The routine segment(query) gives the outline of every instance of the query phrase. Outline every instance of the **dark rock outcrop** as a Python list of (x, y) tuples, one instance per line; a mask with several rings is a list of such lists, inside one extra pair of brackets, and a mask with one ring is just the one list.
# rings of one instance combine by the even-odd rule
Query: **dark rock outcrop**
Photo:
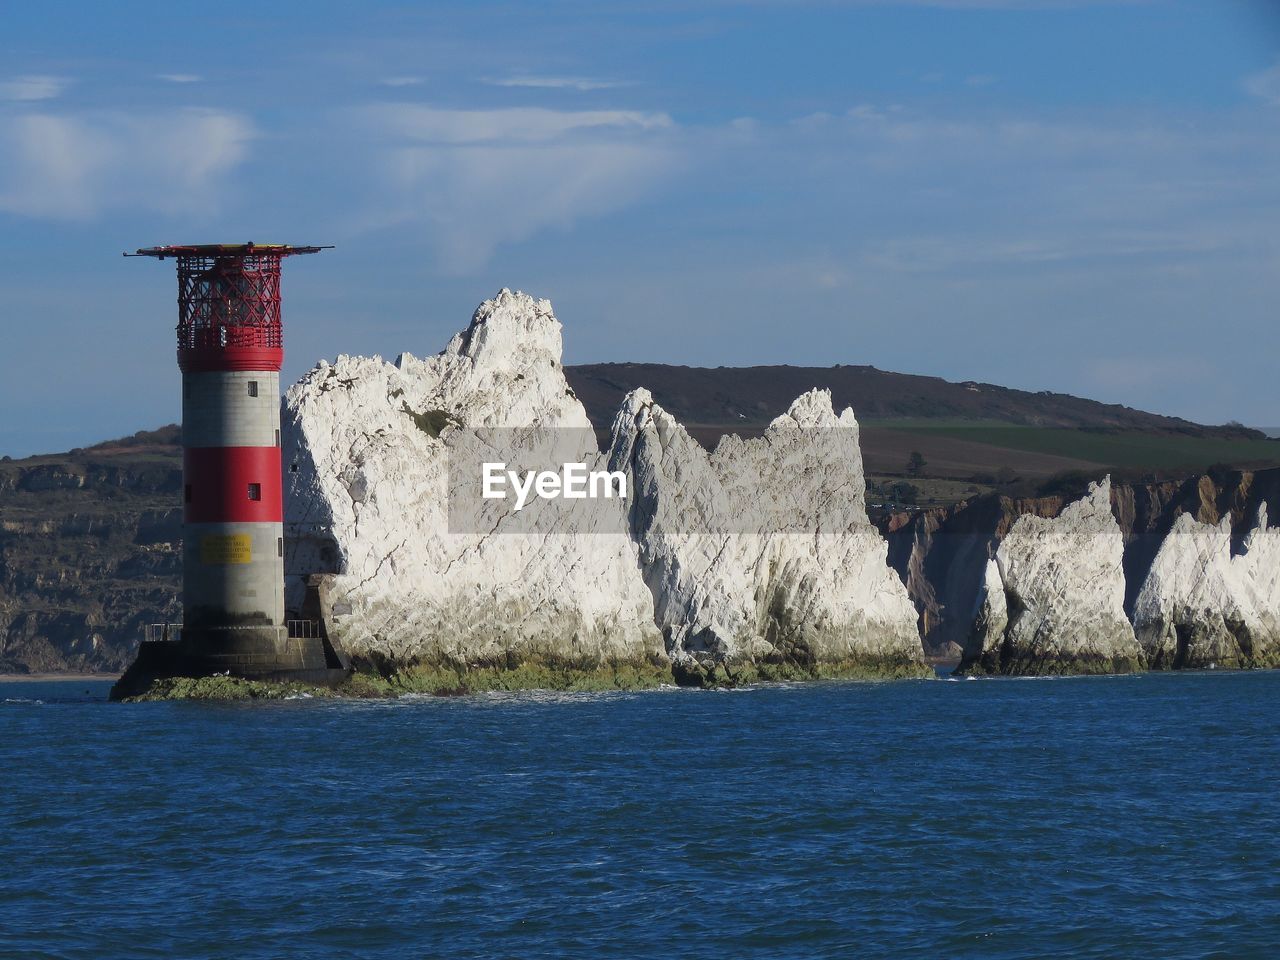
[(0, 462), (0, 672), (117, 671), (131, 661), (148, 623), (179, 619), (181, 574), (181, 463), (175, 427), (68, 454)]

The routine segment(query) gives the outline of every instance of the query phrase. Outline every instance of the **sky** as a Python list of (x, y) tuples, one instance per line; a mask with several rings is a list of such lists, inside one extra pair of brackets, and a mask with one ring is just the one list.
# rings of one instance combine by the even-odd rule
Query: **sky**
[(174, 349), (176, 283), (171, 262), (121, 258), (122, 251), (160, 244), (246, 241), (336, 245), (334, 250), (285, 262), (286, 383), (336, 354), (438, 353), (482, 301), (504, 286), (551, 299), (565, 328), (566, 362), (647, 361), (703, 366), (872, 364), (883, 369), (1071, 393), (1210, 423), (1280, 424), (1280, 240), (1280, 0), (684, 0), (388, 3), (275, 0), (271, 3), (63, 2), (5, 5), (0, 32), (0, 455), (63, 450), (178, 420), (181, 401)]

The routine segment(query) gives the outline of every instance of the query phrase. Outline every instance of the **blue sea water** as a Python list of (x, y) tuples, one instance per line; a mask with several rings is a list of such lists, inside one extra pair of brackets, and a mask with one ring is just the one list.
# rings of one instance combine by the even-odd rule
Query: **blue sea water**
[(1272, 958), (1280, 953), (1280, 672), (1099, 678), (780, 685), (732, 692), (664, 691), (594, 695), (521, 694), (376, 702), (295, 701), (260, 704), (107, 704), (105, 683), (0, 683), (0, 957), (723, 957)]

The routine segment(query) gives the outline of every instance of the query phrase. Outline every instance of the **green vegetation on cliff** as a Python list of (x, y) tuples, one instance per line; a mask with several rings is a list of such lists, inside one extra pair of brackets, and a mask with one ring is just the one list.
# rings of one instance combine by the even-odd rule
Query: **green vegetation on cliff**
[(170, 678), (154, 681), (144, 694), (126, 698), (126, 702), (180, 700), (227, 701), (282, 699), (304, 695), (332, 698), (392, 698), (407, 694), (453, 696), (501, 691), (541, 690), (583, 692), (650, 689), (674, 683), (670, 669), (661, 665), (604, 667), (596, 670), (565, 669), (529, 664), (509, 668), (479, 667), (472, 669), (417, 666), (385, 674), (359, 670), (333, 688), (291, 683), (246, 680), (222, 675), (199, 678)]
[(593, 670), (531, 664), (524, 664), (509, 668), (487, 667), (461, 668), (420, 665), (384, 674), (360, 669), (334, 688), (249, 680), (221, 675), (201, 678), (170, 678), (155, 681), (142, 695), (126, 698), (126, 703), (180, 700), (216, 701), (277, 700), (300, 697), (378, 699), (413, 694), (456, 696), (494, 692), (532, 691), (597, 692), (643, 690), (676, 685), (709, 688), (734, 688), (758, 683), (827, 680), (875, 680), (932, 678), (933, 670), (917, 663), (851, 663), (804, 666), (792, 664), (720, 664), (706, 668), (673, 667), (662, 663), (608, 666)]
[(188, 700), (197, 701), (224, 702), (259, 700), (277, 700), (300, 696), (334, 696), (335, 691), (298, 684), (249, 680), (223, 675), (196, 678), (180, 677), (155, 680), (145, 692), (136, 696), (124, 698), (124, 702), (132, 703)]
[(349, 696), (395, 696), (407, 693), (458, 695), (502, 691), (539, 690), (590, 692), (649, 689), (674, 683), (670, 668), (662, 664), (625, 664), (589, 669), (530, 663), (508, 667), (463, 667), (416, 665), (384, 674), (358, 671), (338, 691)]

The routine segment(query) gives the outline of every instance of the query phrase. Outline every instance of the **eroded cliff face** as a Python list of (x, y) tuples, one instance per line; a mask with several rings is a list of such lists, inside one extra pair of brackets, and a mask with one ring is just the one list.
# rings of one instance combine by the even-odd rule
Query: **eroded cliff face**
[(1124, 609), (1123, 535), (1111, 511), (1111, 479), (1092, 484), (1083, 498), (1066, 506), (1054, 519), (1025, 514), (1015, 522), (985, 567), (978, 614), (961, 667), (975, 666), (985, 672), (1021, 674), (1120, 672), (1141, 668), (1142, 656)]
[(1234, 552), (1230, 515), (1217, 524), (1202, 523), (1189, 513), (1179, 515), (1157, 553), (1135, 602), (1133, 622), (1148, 663), (1155, 668), (1280, 666), (1280, 530), (1269, 528), (1266, 504), (1262, 505), (1238, 552)]
[(586, 513), (583, 523), (570, 512), (538, 528), (517, 525), (541, 508), (535, 501), (521, 518), (498, 509), (469, 523), (449, 515), (450, 498), (478, 479), (448, 468), (463, 449), (493, 448), (498, 457), (516, 435), (549, 438), (561, 455), (596, 466), (601, 460), (586, 413), (565, 382), (561, 366), (561, 328), (548, 302), (505, 290), (480, 306), (467, 330), (455, 336), (442, 354), (422, 360), (405, 353), (393, 365), (378, 358), (340, 357), (334, 365), (322, 363), (289, 390), (284, 403), (287, 563), (293, 605), (301, 606), (302, 576), (328, 571), (322, 600), (339, 642), (357, 659), (399, 666), (426, 664), (458, 668), (536, 664), (588, 669), (661, 659), (663, 648), (620, 500)]
[(630, 527), (669, 652), (679, 671), (707, 674), (743, 668), (796, 667), (818, 674), (916, 674), (924, 662), (913, 609), (902, 583), (887, 565), (885, 541), (867, 519), (857, 424), (851, 409), (835, 415), (828, 392), (815, 390), (800, 397), (755, 440), (725, 435), (709, 455), (643, 388), (629, 393), (613, 424), (609, 466), (631, 477)]
[(180, 618), (181, 518), (181, 470), (176, 427), (124, 441), (53, 456), (0, 463), (0, 672), (112, 671), (122, 669), (132, 659), (147, 623)]
[[(1280, 503), (1280, 470), (1222, 472), (1181, 481), (1111, 486), (1110, 509), (1123, 538), (1124, 611), (1148, 642), (1140, 643), (1141, 664), (1158, 668), (1215, 664), (1268, 665), (1266, 631), (1257, 625), (1233, 628), (1244, 633), (1250, 653), (1237, 641), (1223, 639), (1241, 619), (1232, 610), (1242, 606), (1258, 610), (1258, 622), (1266, 624), (1280, 602), (1277, 564), (1267, 559), (1275, 532), (1255, 521), (1261, 511)], [(974, 636), (992, 637), (988, 622), (1005, 610), (996, 550), (1023, 516), (1058, 519), (1070, 502), (1059, 496), (1017, 499), (993, 495), (899, 519), (889, 530), (890, 560), (908, 587), (921, 619), (926, 646), (933, 653), (964, 658), (967, 669), (1001, 669), (998, 645), (975, 643)], [(1212, 583), (1218, 570), (1238, 571), (1216, 579), (1220, 586), (1195, 596), (1182, 584), (1199, 583), (1198, 570)], [(1253, 543), (1252, 582), (1247, 590), (1239, 585), (1246, 542)], [(1180, 628), (1188, 654), (1178, 657), (1176, 639), (1170, 654), (1167, 647)], [(1147, 595), (1140, 615), (1137, 596), (1145, 589)], [(1206, 654), (1196, 654), (1195, 636)], [(1122, 645), (1114, 653), (1127, 658)], [(1248, 595), (1248, 604), (1233, 598)]]
[(971, 631), (975, 600), (982, 592), (988, 564), (999, 544), (1020, 517), (1027, 515), (1049, 518), (1058, 516), (1065, 504), (1061, 497), (1015, 499), (991, 494), (950, 507), (923, 510), (913, 516), (900, 515), (888, 526), (889, 562), (904, 581), (919, 614), (920, 629), (927, 650), (931, 655), (961, 659)]

